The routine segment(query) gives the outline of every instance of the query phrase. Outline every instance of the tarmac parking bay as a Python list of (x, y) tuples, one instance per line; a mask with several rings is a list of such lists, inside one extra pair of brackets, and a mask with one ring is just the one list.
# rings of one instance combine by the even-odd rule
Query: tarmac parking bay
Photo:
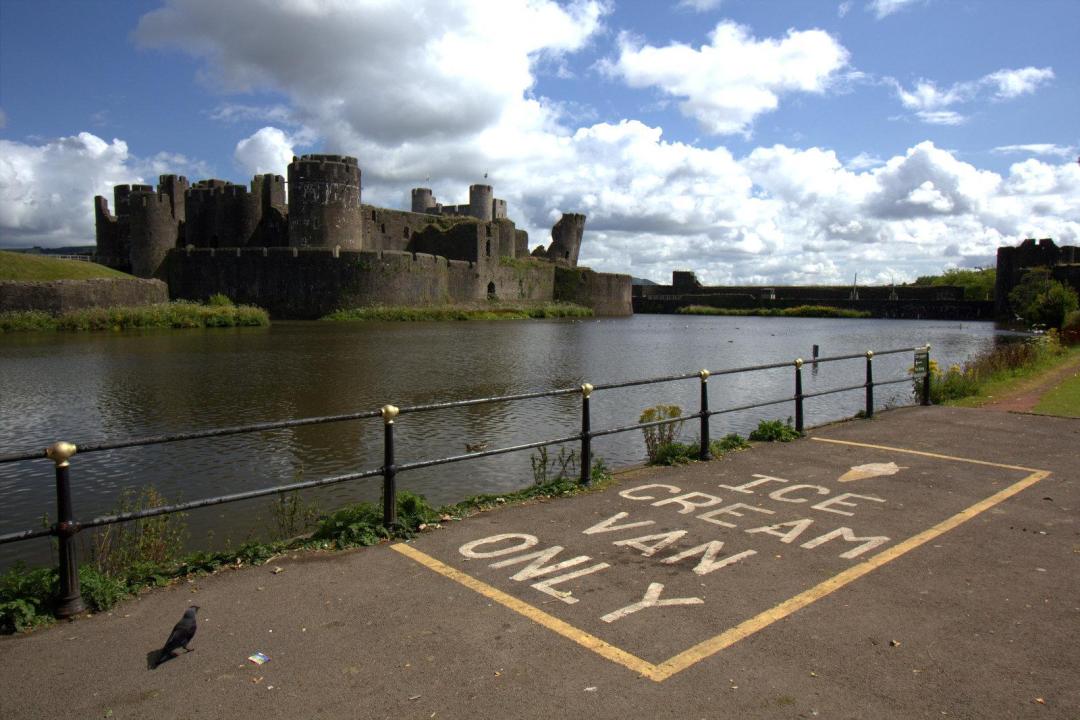
[(947, 532), (1047, 477), (1048, 471), (904, 449), (817, 438), (784, 447), (763, 448), (671, 471), (671, 482), (651, 476), (636, 483), (631, 472), (612, 488), (570, 500), (507, 508), (392, 547), (399, 553), (499, 604), (530, 619), (580, 646), (567, 645), (568, 652), (593, 651), (659, 683), (778, 621), (799, 622), (797, 611), (854, 582), (874, 583), (873, 571), (909, 553), (926, 552), (925, 544), (947, 542)]

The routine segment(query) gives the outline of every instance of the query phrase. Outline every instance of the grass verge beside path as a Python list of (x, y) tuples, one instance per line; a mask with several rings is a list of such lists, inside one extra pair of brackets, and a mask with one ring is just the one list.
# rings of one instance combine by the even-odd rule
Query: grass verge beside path
[(961, 407), (980, 407), (1005, 404), (1009, 399), (1029, 393), (1036, 393), (1040, 385), (1046, 382), (1047, 375), (1066, 365), (1080, 363), (1080, 347), (1059, 348), (1035, 353), (1028, 363), (1018, 366), (991, 369), (975, 378), (964, 379), (958, 370), (952, 368), (944, 374), (944, 380), (934, 379), (944, 383), (943, 387), (947, 388), (951, 385), (962, 385), (969, 381), (972, 386), (964, 391), (969, 393), (961, 397), (942, 397), (940, 403)]
[(494, 304), (489, 306), (471, 307), (450, 306), (440, 307), (378, 306), (340, 310), (323, 317), (322, 320), (333, 321), (367, 321), (371, 320), (394, 321), (496, 320), (513, 319), (563, 318), (568, 317), (577, 318), (594, 316), (590, 308), (567, 303), (547, 303), (542, 305), (509, 305)]
[(1034, 412), (1067, 417), (1080, 418), (1080, 361), (1074, 372), (1062, 382), (1044, 394), (1034, 408)]

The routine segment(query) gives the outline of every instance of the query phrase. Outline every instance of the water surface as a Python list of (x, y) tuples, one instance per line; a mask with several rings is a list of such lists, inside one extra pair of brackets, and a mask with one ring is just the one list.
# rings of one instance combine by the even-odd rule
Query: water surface
[[(40, 448), (58, 440), (85, 443), (275, 420), (370, 410), (388, 403), (402, 406), (578, 386), (809, 358), (815, 343), (824, 356), (932, 344), (932, 356), (943, 365), (959, 362), (992, 345), (996, 333), (992, 324), (931, 321), (819, 319), (642, 315), (620, 319), (397, 323), (280, 322), (266, 328), (68, 334), (56, 333), (0, 335), (0, 454)], [(74, 456), (71, 468), (76, 516), (86, 519), (113, 509), (123, 489), (150, 483), (171, 500), (191, 499), (374, 468), (382, 463), (382, 422), (373, 419)], [(397, 461), (403, 463), (463, 453), (466, 443), (497, 447), (574, 434), (580, 427), (580, 397), (567, 396), (401, 416), (397, 423)], [(397, 486), (422, 493), (436, 504), (458, 501), (472, 494), (510, 491), (532, 482), (528, 452), (400, 474)], [(55, 515), (52, 464), (41, 460), (0, 466), (0, 533), (40, 526), (43, 513)], [(643, 409), (663, 401), (695, 412), (699, 403), (696, 380), (596, 393), (591, 402), (593, 430), (632, 424)], [(269, 499), (197, 510), (188, 517), (193, 546), (217, 545), (265, 535)], [(793, 369), (711, 378), (709, 385), (713, 410), (793, 395)], [(865, 364), (857, 360), (804, 368), (805, 393), (862, 383)], [(852, 416), (864, 406), (861, 391), (806, 400), (806, 424), (810, 426)], [(644, 460), (642, 435), (635, 432), (596, 439), (593, 452), (615, 468)], [(713, 438), (732, 431), (745, 434), (761, 419), (784, 419), (794, 414), (792, 403), (712, 418)], [(344, 484), (309, 493), (325, 510), (350, 501), (378, 499), (379, 479)], [(48, 560), (47, 539), (0, 546), (0, 567), (20, 558)], [(902, 377), (913, 361), (908, 353), (874, 359), (876, 380)], [(912, 402), (909, 383), (876, 388), (877, 408)], [(689, 441), (697, 435), (697, 425), (688, 421), (682, 435)]]

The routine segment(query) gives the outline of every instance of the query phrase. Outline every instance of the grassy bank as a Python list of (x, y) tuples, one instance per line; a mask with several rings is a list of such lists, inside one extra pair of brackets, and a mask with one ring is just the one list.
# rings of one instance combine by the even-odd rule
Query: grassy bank
[(693, 315), (746, 316), (785, 317), (842, 318), (871, 318), (871, 312), (851, 310), (829, 306), (813, 305), (804, 305), (787, 308), (721, 308), (697, 305), (692, 305), (677, 309), (677, 313)]
[(70, 279), (118, 278), (132, 278), (128, 274), (91, 262), (55, 258), (44, 255), (0, 251), (0, 280), (33, 281), (44, 281)]
[[(1080, 372), (1075, 372), (1071, 376), (1042, 396), (1034, 408), (1034, 412), (1067, 417), (1080, 417)], [(1080, 359), (1080, 350), (1072, 357)]]
[(378, 306), (340, 310), (323, 317), (322, 320), (333, 321), (367, 321), (371, 320), (400, 321), (488, 320), (554, 318), (570, 318), (592, 317), (593, 311), (589, 308), (567, 303), (548, 303), (541, 305), (530, 306), (520, 305), (493, 305), (477, 307), (444, 306), (438, 307)]
[(90, 331), (156, 328), (184, 328), (262, 326), (269, 325), (269, 317), (265, 310), (251, 306), (235, 306), (231, 304), (203, 304), (181, 301), (134, 307), (92, 308), (67, 312), (55, 315), (42, 311), (20, 311), (0, 313), (0, 333), (27, 331)]
[(961, 365), (954, 365), (943, 371), (932, 362), (931, 400), (936, 404), (945, 404), (966, 407), (978, 407), (1002, 396), (1020, 391), (1027, 384), (1049, 371), (1080, 356), (1080, 347), (1064, 348), (1054, 332), (1025, 341), (996, 346)]

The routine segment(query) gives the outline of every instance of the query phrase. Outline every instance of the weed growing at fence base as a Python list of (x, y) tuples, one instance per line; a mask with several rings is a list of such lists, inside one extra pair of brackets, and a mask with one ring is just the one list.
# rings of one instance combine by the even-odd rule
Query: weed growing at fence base
[(830, 306), (812, 305), (803, 305), (786, 308), (724, 308), (696, 305), (692, 305), (677, 309), (676, 313), (695, 315), (741, 316), (787, 317), (842, 318), (871, 318), (871, 312), (845, 309)]
[[(668, 443), (660, 446), (655, 460), (650, 460), (650, 464), (657, 465), (678, 465), (700, 460), (700, 439), (691, 444), (676, 442)], [(710, 441), (709, 446), (710, 457), (717, 459), (728, 453), (750, 447), (749, 443), (737, 433), (732, 433), (720, 439)]]
[(484, 320), (560, 318), (569, 317), (573, 318), (590, 317), (594, 314), (589, 308), (567, 303), (548, 303), (541, 305), (506, 305), (492, 304), (482, 307), (434, 307), (378, 306), (340, 310), (323, 317), (322, 320), (333, 321), (366, 321), (371, 320), (394, 321), (413, 321)]
[[(662, 404), (644, 409), (639, 418), (639, 424), (669, 420), (674, 421), (665, 424), (641, 428), (645, 440), (647, 456), (650, 464), (676, 464), (673, 462), (660, 462), (659, 458), (663, 448), (676, 444), (675, 439), (682, 427), (683, 421), (675, 419), (682, 417), (682, 408), (677, 405), (666, 405)], [(669, 448), (666, 452), (669, 459), (675, 459), (676, 451)]]
[(269, 324), (269, 317), (265, 310), (252, 306), (238, 306), (218, 304), (206, 305), (183, 301), (144, 306), (84, 309), (66, 312), (56, 315), (40, 311), (17, 311), (0, 313), (0, 332), (55, 330), (60, 331), (90, 331), (162, 328), (180, 329), (185, 328), (264, 326)]
[(770, 442), (774, 441), (785, 442), (791, 441), (799, 438), (802, 435), (796, 430), (792, 426), (790, 417), (786, 421), (774, 420), (768, 421), (764, 420), (760, 421), (757, 427), (749, 435), (750, 441), (759, 441)]

